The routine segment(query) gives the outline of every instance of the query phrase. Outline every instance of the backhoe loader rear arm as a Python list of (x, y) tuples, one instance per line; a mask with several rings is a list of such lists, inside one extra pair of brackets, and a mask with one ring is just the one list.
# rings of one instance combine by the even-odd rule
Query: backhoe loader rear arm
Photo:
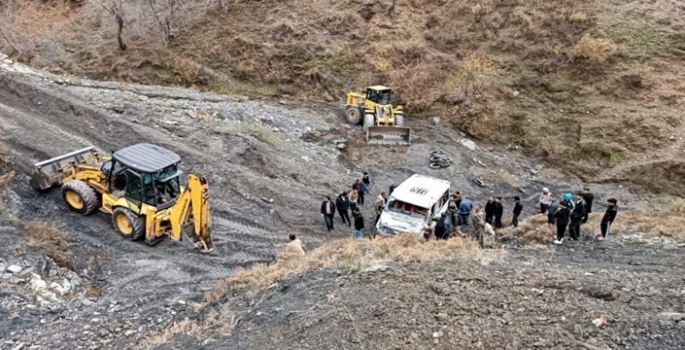
[(197, 247), (204, 251), (210, 251), (214, 249), (214, 245), (211, 239), (210, 234), (209, 200), (208, 185), (206, 178), (203, 176), (190, 174), (188, 180), (188, 187), (179, 197), (176, 204), (171, 208), (170, 219), (172, 228), (171, 237), (172, 241), (180, 241), (183, 227), (192, 217), (194, 228), (193, 226), (194, 239)]

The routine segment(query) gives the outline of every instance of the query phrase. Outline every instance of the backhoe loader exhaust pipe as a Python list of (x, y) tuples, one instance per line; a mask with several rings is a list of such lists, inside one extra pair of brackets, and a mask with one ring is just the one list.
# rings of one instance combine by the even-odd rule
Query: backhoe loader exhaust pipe
[(367, 144), (394, 145), (411, 145), (411, 128), (398, 126), (367, 126), (366, 131), (366, 140)]

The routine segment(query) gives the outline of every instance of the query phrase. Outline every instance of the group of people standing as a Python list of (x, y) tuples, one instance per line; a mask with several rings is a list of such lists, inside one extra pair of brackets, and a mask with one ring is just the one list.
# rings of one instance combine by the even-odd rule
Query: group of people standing
[[(365, 203), (365, 195), (370, 195), (371, 181), (368, 172), (364, 172), (362, 178), (355, 180), (350, 191), (344, 191), (337, 196), (334, 201), (330, 196), (325, 197), (321, 205), (321, 215), (324, 219), (328, 232), (334, 230), (334, 219), (336, 211), (339, 214), (342, 224), (351, 227), (354, 225), (354, 234), (355, 238), (364, 238), (363, 231), (365, 227), (364, 217), (361, 212), (361, 208)], [(375, 200), (373, 204), (377, 222), (384, 207), (387, 201), (387, 194), (383, 191)], [(350, 210), (352, 213), (352, 220), (349, 214)]]
[[(585, 188), (581, 191), (576, 192), (575, 196), (570, 193), (566, 193), (561, 201), (545, 187), (540, 195), (540, 209), (542, 214), (548, 213), (548, 225), (555, 225), (557, 233), (554, 243), (559, 244), (563, 243), (566, 230), (568, 227), (570, 239), (574, 241), (578, 241), (580, 237), (582, 223), (583, 224), (587, 223), (589, 215), (592, 211), (594, 199), (594, 195), (589, 188)], [(607, 209), (602, 219), (600, 226), (601, 233), (595, 237), (600, 241), (605, 240), (618, 211), (617, 201), (614, 197), (607, 200)]]
[[(503, 197), (489, 197), (484, 209), (481, 205), (476, 205), (463, 194), (458, 191), (452, 194), (447, 212), (435, 219), (436, 223), (432, 228), (426, 228), (424, 235), (427, 239), (448, 239), (454, 231), (464, 235), (459, 226), (473, 226), (476, 238), (483, 247), (491, 246), (494, 241), (494, 229), (503, 228), (502, 219), (504, 212)], [(581, 225), (587, 222), (589, 215), (592, 211), (594, 196), (588, 187), (574, 194), (566, 193), (562, 198), (558, 198), (544, 187), (539, 197), (540, 214), (547, 214), (548, 224), (556, 226), (556, 235), (555, 244), (562, 244), (568, 227), (570, 239), (576, 241), (580, 238)], [(365, 195), (370, 195), (371, 181), (368, 173), (364, 172), (362, 178), (355, 180), (350, 191), (343, 191), (334, 200), (328, 195), (321, 204), (321, 215), (324, 219), (328, 232), (334, 230), (334, 216), (338, 213), (343, 225), (354, 226), (354, 237), (363, 239), (365, 224), (361, 209), (365, 202)], [(618, 212), (617, 200), (611, 197), (607, 202), (607, 210), (601, 222), (601, 233), (595, 237), (601, 241), (605, 239)], [(389, 193), (383, 192), (372, 202), (375, 218), (374, 226), (378, 221), (394, 186), (391, 185)], [(513, 196), (514, 204), (511, 223), (516, 228), (519, 224), (519, 218), (523, 210), (520, 196)], [(348, 215), (351, 210), (352, 218)]]

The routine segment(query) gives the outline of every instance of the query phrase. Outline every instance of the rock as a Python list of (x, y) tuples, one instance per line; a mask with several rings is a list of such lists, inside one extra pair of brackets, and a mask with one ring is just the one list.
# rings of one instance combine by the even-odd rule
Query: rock
[(278, 103), (282, 105), (288, 105), (288, 102), (284, 100), (279, 100)]
[(460, 142), (463, 146), (472, 151), (475, 151), (477, 148), (476, 143), (472, 141), (467, 139), (461, 139)]
[(28, 288), (35, 291), (43, 290), (47, 288), (47, 285), (45, 281), (41, 279), (40, 275), (33, 274), (28, 284)]
[(685, 319), (685, 313), (667, 312), (663, 312), (659, 314), (658, 313), (657, 317), (662, 320), (675, 322), (684, 321)]
[(21, 266), (17, 265), (11, 265), (7, 267), (6, 270), (11, 273), (14, 274), (21, 272), (23, 269)]
[(603, 315), (598, 318), (593, 320), (592, 323), (597, 327), (607, 326), (608, 321), (606, 316)]
[(66, 288), (65, 288), (61, 285), (55, 282), (52, 282), (50, 285), (50, 289), (56, 293), (57, 295), (62, 296), (68, 293), (70, 289)]
[(365, 269), (364, 272), (369, 272), (384, 271), (388, 269), (389, 268), (387, 265), (379, 264), (375, 264)]
[(432, 118), (433, 123), (435, 126), (439, 126), (440, 124), (440, 117), (436, 116)]
[(138, 332), (135, 330), (128, 330), (124, 332), (124, 336), (130, 336)]
[(109, 334), (110, 336), (110, 332), (107, 329), (103, 328), (102, 327), (99, 331), (99, 336), (103, 338), (108, 336)]
[(336, 148), (340, 150), (344, 150), (347, 146), (347, 145), (343, 143), (338, 143), (340, 144), (336, 144)]
[(443, 336), (443, 332), (441, 331), (437, 331), (439, 332), (434, 332), (433, 334), (433, 338), (438, 338)]

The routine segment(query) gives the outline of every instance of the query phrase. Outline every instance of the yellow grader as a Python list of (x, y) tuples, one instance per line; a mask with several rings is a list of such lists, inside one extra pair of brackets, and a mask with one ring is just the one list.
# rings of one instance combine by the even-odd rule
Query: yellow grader
[(368, 87), (365, 93), (351, 92), (347, 93), (345, 105), (345, 113), (348, 123), (355, 125), (362, 124), (366, 135), (366, 142), (370, 144), (392, 144), (409, 145), (411, 140), (411, 128), (404, 127), (404, 115), (402, 106), (392, 106), (393, 91), (388, 87), (376, 85)]
[(168, 235), (173, 242), (182, 241), (182, 233), (190, 231), (195, 248), (203, 252), (210, 252), (215, 249), (210, 234), (209, 199), (207, 179), (201, 175), (189, 174), (187, 187), (183, 187), (180, 182), (181, 170), (177, 167), (181, 160), (178, 154), (156, 145), (143, 143), (130, 146), (115, 152), (110, 156), (100, 156), (94, 147), (89, 147), (35, 164), (30, 184), (36, 189), (45, 190), (56, 185), (61, 185), (62, 198), (70, 209), (84, 215), (89, 215), (97, 209), (111, 215), (113, 226), (120, 235), (130, 240), (144, 239), (147, 244), (154, 245)]

